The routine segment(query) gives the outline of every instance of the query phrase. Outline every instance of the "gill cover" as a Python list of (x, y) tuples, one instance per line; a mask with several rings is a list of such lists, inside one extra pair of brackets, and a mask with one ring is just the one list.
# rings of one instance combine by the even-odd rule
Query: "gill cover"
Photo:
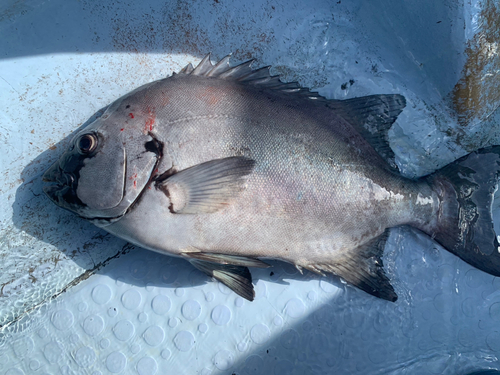
[(150, 109), (143, 109), (140, 105), (130, 108), (137, 90), (115, 101), (102, 116), (77, 134), (73, 139), (69, 147), (55, 164), (51, 166), (43, 176), (44, 180), (54, 183), (44, 188), (48, 196), (58, 205), (91, 220), (99, 219), (110, 220), (121, 217), (139, 196), (148, 183), (157, 163), (161, 156), (161, 146), (145, 128), (144, 123), (151, 122)]

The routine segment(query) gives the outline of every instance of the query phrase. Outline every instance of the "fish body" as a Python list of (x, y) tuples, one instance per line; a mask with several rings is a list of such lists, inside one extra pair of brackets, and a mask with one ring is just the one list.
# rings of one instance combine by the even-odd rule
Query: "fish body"
[[(150, 250), (186, 258), (196, 267), (226, 284), (237, 293), (250, 300), (254, 295), (248, 267), (266, 267), (265, 258), (282, 260), (318, 273), (331, 272), (375, 296), (394, 301), (397, 297), (383, 270), (381, 258), (388, 228), (409, 224), (426, 233), (471, 264), (493, 274), (499, 270), (498, 243), (491, 225), (491, 201), (498, 179), (500, 157), (497, 148), (483, 149), (428, 177), (412, 180), (401, 177), (393, 160), (394, 156), (387, 143), (387, 131), (405, 106), (405, 98), (399, 95), (377, 95), (341, 101), (326, 99), (294, 84), (282, 83), (278, 77), (270, 76), (267, 68), (252, 71), (249, 62), (230, 68), (227, 57), (214, 66), (207, 57), (194, 69), (189, 66), (171, 77), (148, 84), (119, 99), (109, 107), (103, 116), (76, 135), (69, 150), (45, 174), (45, 179), (53, 183), (44, 190), (55, 203), (76, 213), (111, 233)], [(483, 257), (473, 254), (479, 245), (473, 238), (476, 228), (487, 238), (481, 246)], [(486, 160), (492, 169), (474, 173)], [(464, 208), (469, 207), (469, 219), (459, 218)], [(468, 197), (459, 187), (472, 186)], [(475, 185), (484, 187), (477, 197)], [(473, 172), (477, 177), (460, 178)]]

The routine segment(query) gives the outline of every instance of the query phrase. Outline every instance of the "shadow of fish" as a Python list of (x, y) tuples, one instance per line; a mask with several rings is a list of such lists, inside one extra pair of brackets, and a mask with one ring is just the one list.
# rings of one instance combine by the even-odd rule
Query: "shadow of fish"
[(381, 257), (389, 228), (402, 225), (414, 226), (470, 264), (493, 275), (500, 276), (499, 244), (492, 225), (491, 206), (500, 168), (500, 146), (478, 150), (464, 157), (433, 174), (416, 180), (406, 179), (399, 174), (387, 141), (388, 130), (406, 104), (402, 95), (376, 95), (346, 100), (328, 100), (294, 83), (283, 83), (266, 68), (252, 70), (251, 61), (231, 68), (228, 56), (213, 66), (208, 55), (195, 69), (190, 65), (171, 77), (144, 85), (114, 102), (101, 117), (78, 133), (62, 156), (44, 175), (46, 194), (56, 203), (118, 236), (147, 249), (186, 258), (197, 268), (220, 281), (244, 298), (252, 301), (254, 294), (249, 267), (268, 267), (263, 258), (279, 259), (318, 273), (331, 272), (368, 293), (393, 302), (398, 298), (384, 272)]

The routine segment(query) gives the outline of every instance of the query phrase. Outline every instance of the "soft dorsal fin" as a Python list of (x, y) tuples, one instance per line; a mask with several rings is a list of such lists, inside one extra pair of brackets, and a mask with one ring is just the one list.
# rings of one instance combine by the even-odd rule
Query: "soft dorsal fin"
[(326, 101), (326, 99), (315, 92), (311, 92), (308, 88), (302, 88), (297, 82), (283, 83), (278, 75), (271, 75), (269, 66), (260, 68), (255, 70), (251, 67), (255, 60), (251, 60), (232, 67), (229, 65), (230, 55), (227, 56), (214, 65), (210, 59), (210, 54), (207, 54), (195, 68), (190, 63), (180, 71), (179, 74), (187, 74), (200, 76), (211, 77), (227, 80), (236, 81), (259, 87), (275, 90), (286, 93), (292, 93), (312, 99)]
[(386, 160), (392, 170), (398, 170), (395, 160), (395, 155), (389, 145), (388, 136), (388, 131), (406, 105), (406, 101), (403, 95), (394, 94), (392, 95), (374, 95), (344, 100), (332, 100), (328, 102), (328, 106), (336, 111), (336, 113), (342, 117), (347, 121), (366, 139), (382, 158)]

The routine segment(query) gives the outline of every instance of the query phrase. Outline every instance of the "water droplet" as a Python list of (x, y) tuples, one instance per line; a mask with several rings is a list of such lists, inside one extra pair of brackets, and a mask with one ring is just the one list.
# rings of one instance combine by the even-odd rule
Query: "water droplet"
[(78, 306), (78, 310), (79, 312), (83, 312), (86, 311), (88, 306), (87, 305), (85, 302), (81, 302)]
[(44, 350), (44, 355), (48, 362), (51, 363), (56, 363), (59, 359), (61, 355), (61, 349), (59, 346), (57, 342), (52, 341), (45, 345)]
[(135, 261), (137, 262), (131, 264), (129, 269), (132, 277), (138, 280), (142, 279), (146, 276), (148, 269), (147, 265), (145, 261), (139, 260), (141, 261)]
[(175, 318), (170, 318), (168, 322), (168, 324), (170, 328), (174, 328), (176, 327), (178, 323), (178, 319), (174, 317)]
[(230, 351), (226, 350), (220, 350), (215, 356), (213, 362), (216, 367), (220, 370), (224, 371), (227, 370), (233, 366), (234, 360), (233, 355)]
[(333, 281), (328, 279), (324, 277), (323, 276), (320, 280), (320, 287), (323, 291), (327, 293), (334, 294), (335, 296), (342, 293), (342, 289), (337, 286), (338, 285), (333, 284)]
[(112, 352), (107, 356), (106, 361), (106, 368), (112, 373), (118, 373), (124, 370), (127, 362), (126, 358), (124, 354), (120, 352)]
[(244, 303), (244, 299), (240, 297), (237, 297), (235, 300), (235, 306), (238, 307), (242, 307)]
[(194, 337), (190, 332), (186, 331), (181, 331), (175, 336), (174, 341), (174, 343), (178, 350), (183, 352), (187, 352), (191, 349), (195, 342), (195, 338)]
[(280, 337), (280, 341), (284, 348), (289, 349), (297, 348), (298, 347), (299, 339), (299, 335), (297, 331), (292, 329), (287, 329), (282, 333)]
[(21, 359), (28, 355), (34, 348), (34, 344), (33, 340), (29, 337), (24, 337), (20, 339), (15, 341), (12, 345), (13, 346), (13, 350), (16, 356)]
[(171, 284), (176, 281), (177, 277), (178, 277), (179, 269), (178, 267), (170, 266), (168, 267), (163, 267), (161, 270), (160, 278), (164, 284)]
[(302, 316), (304, 314), (305, 310), (305, 306), (303, 302), (300, 299), (296, 298), (291, 298), (287, 303), (284, 310), (285, 314), (293, 318), (297, 318)]
[(91, 295), (95, 303), (101, 305), (107, 303), (110, 299), (112, 294), (111, 290), (107, 285), (99, 284), (93, 288)]
[(161, 357), (164, 359), (168, 359), (170, 357), (171, 353), (169, 349), (164, 349), (161, 353)]
[(197, 318), (201, 313), (201, 306), (197, 301), (193, 300), (187, 300), (182, 306), (181, 311), (183, 316), (188, 320), (193, 320)]
[(496, 302), (491, 305), (489, 311), (490, 317), (495, 321), (500, 321), (500, 302)]
[(258, 280), (255, 285), (255, 299), (257, 300), (261, 298), (263, 298), (267, 296), (267, 288), (266, 283), (262, 280)]
[(309, 343), (308, 348), (314, 353), (319, 354), (323, 352), (325, 348), (329, 348), (330, 347), (328, 337), (322, 333), (317, 333), (309, 336)]
[(138, 317), (138, 321), (141, 323), (145, 323), (148, 319), (148, 317), (147, 313), (143, 312), (139, 313)]
[(104, 321), (100, 316), (96, 315), (91, 315), (84, 320), (83, 325), (83, 329), (86, 334), (92, 337), (97, 335), (101, 333), (104, 328)]
[(184, 288), (176, 288), (175, 291), (176, 296), (180, 297), (184, 296), (185, 291)]
[(215, 297), (213, 293), (212, 292), (208, 292), (205, 294), (205, 298), (207, 302), (211, 302), (213, 301)]
[(275, 318), (273, 320), (273, 324), (276, 326), (281, 326), (283, 323), (283, 318), (280, 316), (275, 316)]
[(218, 288), (220, 292), (226, 295), (228, 295), (232, 292), (230, 288), (227, 287), (227, 286), (220, 282), (218, 282)]
[(107, 311), (109, 317), (113, 318), (113, 317), (117, 316), (118, 312), (118, 309), (115, 307), (109, 307)]
[(55, 328), (59, 330), (65, 330), (69, 328), (73, 325), (74, 319), (73, 314), (68, 310), (65, 309), (57, 311), (52, 315), (51, 321)]
[(38, 332), (38, 336), (43, 339), (46, 337), (47, 337), (48, 333), (47, 329), (45, 328), (41, 328)]
[(246, 342), (242, 342), (238, 343), (237, 347), (240, 352), (244, 352), (247, 348), (248, 346)]
[(251, 339), (257, 344), (261, 344), (265, 342), (269, 339), (270, 335), (270, 331), (268, 327), (266, 325), (262, 324), (257, 324), (252, 327), (250, 334)]
[(207, 332), (209, 327), (208, 326), (208, 325), (204, 323), (200, 323), (198, 327), (198, 331), (202, 333), (206, 333)]
[(229, 308), (224, 305), (218, 305), (212, 310), (211, 317), (215, 324), (220, 325), (224, 325), (228, 323), (230, 321), (231, 317), (231, 312)]
[(83, 347), (82, 347), (76, 351), (75, 356), (75, 360), (78, 365), (83, 368), (87, 368), (91, 366), (95, 361), (96, 357), (95, 353), (93, 349), (87, 346)]
[(126, 341), (130, 339), (133, 335), (135, 332), (135, 328), (133, 324), (128, 320), (122, 320), (117, 323), (116, 324), (113, 329), (113, 332), (116, 338), (121, 341)]
[(149, 357), (143, 357), (138, 361), (137, 366), (137, 372), (141, 375), (152, 375), (156, 374), (158, 368), (157, 363), (153, 358)]
[(477, 340), (477, 333), (472, 328), (468, 327), (464, 327), (459, 330), (458, 335), (458, 340), (463, 346), (468, 347), (474, 346), (474, 345)]
[(136, 354), (140, 352), (141, 348), (141, 346), (137, 344), (133, 344), (130, 346), (130, 350), (132, 354)]
[(466, 273), (465, 278), (466, 284), (471, 288), (477, 288), (483, 284), (483, 272), (480, 271), (475, 269), (471, 269)]
[(143, 337), (146, 343), (151, 346), (157, 346), (161, 344), (163, 342), (164, 338), (164, 332), (162, 328), (158, 326), (154, 325), (150, 327), (144, 332)]
[(129, 310), (133, 310), (137, 308), (140, 304), (142, 300), (141, 294), (136, 290), (132, 289), (131, 289), (127, 291), (122, 295), (121, 301), (124, 307)]
[(105, 349), (109, 347), (110, 343), (110, 341), (109, 340), (105, 338), (100, 341), (100, 347), (103, 349)]
[(488, 347), (492, 350), (496, 352), (500, 352), (500, 333), (496, 332), (491, 332), (486, 338), (486, 342)]
[(244, 367), (245, 373), (252, 374), (260, 374), (265, 373), (263, 360), (260, 356), (256, 355), (251, 355), (245, 360)]
[(31, 360), (29, 364), (29, 366), (31, 371), (35, 371), (39, 369), (40, 365), (39, 361), (37, 360)]
[(466, 298), (462, 303), (461, 309), (465, 316), (472, 318), (475, 314), (477, 310), (478, 302), (476, 301), (472, 298)]
[(317, 295), (315, 291), (310, 291), (307, 296), (310, 301), (312, 301), (316, 300)]
[(162, 295), (157, 295), (157, 296), (153, 298), (151, 305), (154, 312), (159, 315), (163, 315), (167, 313), (170, 310), (171, 306), (171, 301), (169, 297)]

